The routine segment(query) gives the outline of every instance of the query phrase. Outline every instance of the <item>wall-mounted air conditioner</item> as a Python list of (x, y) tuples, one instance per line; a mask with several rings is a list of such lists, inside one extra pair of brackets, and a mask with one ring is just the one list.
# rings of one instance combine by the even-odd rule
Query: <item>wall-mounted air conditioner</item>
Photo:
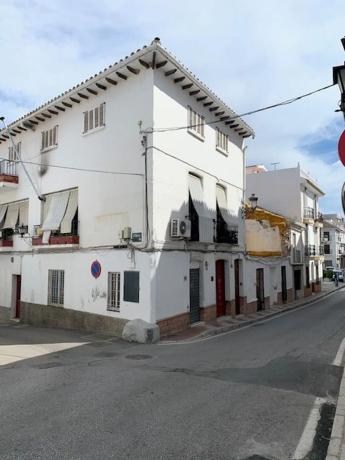
[(170, 234), (171, 238), (178, 239), (190, 239), (191, 235), (191, 221), (188, 219), (181, 220), (178, 218), (172, 218), (170, 224)]

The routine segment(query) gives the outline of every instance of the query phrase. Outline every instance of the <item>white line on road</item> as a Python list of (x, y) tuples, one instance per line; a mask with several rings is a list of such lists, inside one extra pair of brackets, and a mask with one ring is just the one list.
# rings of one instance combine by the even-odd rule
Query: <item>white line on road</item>
[(317, 426), (320, 416), (320, 407), (327, 401), (323, 398), (316, 398), (314, 402), (313, 407), (310, 413), (299, 442), (293, 456), (293, 460), (300, 460), (304, 459), (312, 447), (315, 434)]
[(332, 365), (339, 366), (341, 366), (343, 362), (343, 360), (345, 349), (345, 338), (344, 338), (341, 343), (339, 347), (338, 351), (334, 360), (332, 363)]

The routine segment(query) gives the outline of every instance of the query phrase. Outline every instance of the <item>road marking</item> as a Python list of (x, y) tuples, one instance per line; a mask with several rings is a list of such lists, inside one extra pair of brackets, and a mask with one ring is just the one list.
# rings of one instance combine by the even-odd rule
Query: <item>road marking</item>
[(345, 338), (344, 338), (341, 343), (338, 350), (335, 358), (332, 363), (332, 365), (337, 366), (341, 366), (343, 362), (344, 355), (345, 349)]
[[(194, 340), (189, 340), (177, 342), (159, 342), (158, 345), (163, 346), (187, 345), (191, 345), (209, 340), (216, 339), (226, 335), (239, 332), (248, 329), (259, 322), (256, 321), (246, 326), (240, 327), (236, 329), (224, 332), (219, 334)], [(259, 321), (260, 325), (277, 319), (289, 314), (298, 312), (303, 310), (318, 302), (322, 301), (327, 298), (337, 293), (345, 291), (345, 287), (328, 293), (320, 299), (320, 298), (306, 304), (306, 305), (288, 310), (281, 313), (268, 318), (264, 320)]]
[(27, 344), (5, 345), (0, 345), (0, 367), (4, 365), (10, 364), (19, 361), (32, 358), (43, 356), (48, 354), (66, 350), (81, 346), (86, 344), (89, 342), (81, 342), (77, 343), (75, 342), (73, 343), (58, 343), (36, 344)]
[(300, 460), (304, 459), (311, 449), (312, 447), (315, 434), (318, 422), (320, 418), (320, 409), (322, 405), (327, 401), (323, 398), (316, 398), (314, 402), (313, 407), (310, 413), (299, 442), (293, 456), (293, 460)]

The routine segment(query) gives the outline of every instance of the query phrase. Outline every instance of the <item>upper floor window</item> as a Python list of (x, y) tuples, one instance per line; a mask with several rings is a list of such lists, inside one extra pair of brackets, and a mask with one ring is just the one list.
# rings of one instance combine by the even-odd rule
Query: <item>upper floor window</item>
[(193, 134), (197, 135), (197, 137), (204, 138), (204, 132), (205, 118), (201, 115), (199, 114), (190, 107), (188, 107), (188, 131), (192, 133)]
[(228, 153), (228, 136), (224, 133), (218, 129), (216, 131), (216, 148), (221, 151), (225, 153)]
[(42, 131), (41, 150), (41, 151), (45, 151), (57, 146), (58, 142), (57, 137), (58, 126), (57, 125), (52, 128), (44, 131)]
[(84, 112), (84, 134), (92, 130), (100, 127), (105, 126), (105, 103), (103, 103), (93, 109)]
[[(8, 147), (8, 160), (11, 161), (16, 161), (17, 159), (17, 158), (14, 146), (13, 145)], [(18, 155), (20, 156), (21, 152), (21, 142), (18, 142), (16, 145)]]

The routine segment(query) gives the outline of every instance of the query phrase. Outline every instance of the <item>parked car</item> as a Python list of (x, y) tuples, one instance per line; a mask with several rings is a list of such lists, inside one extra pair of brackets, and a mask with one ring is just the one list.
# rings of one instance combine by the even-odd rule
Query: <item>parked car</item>
[(338, 277), (338, 281), (343, 282), (344, 282), (344, 276), (343, 271), (339, 269), (335, 269), (334, 271), (333, 269), (333, 275), (332, 280), (334, 281), (335, 279), (336, 273)]

